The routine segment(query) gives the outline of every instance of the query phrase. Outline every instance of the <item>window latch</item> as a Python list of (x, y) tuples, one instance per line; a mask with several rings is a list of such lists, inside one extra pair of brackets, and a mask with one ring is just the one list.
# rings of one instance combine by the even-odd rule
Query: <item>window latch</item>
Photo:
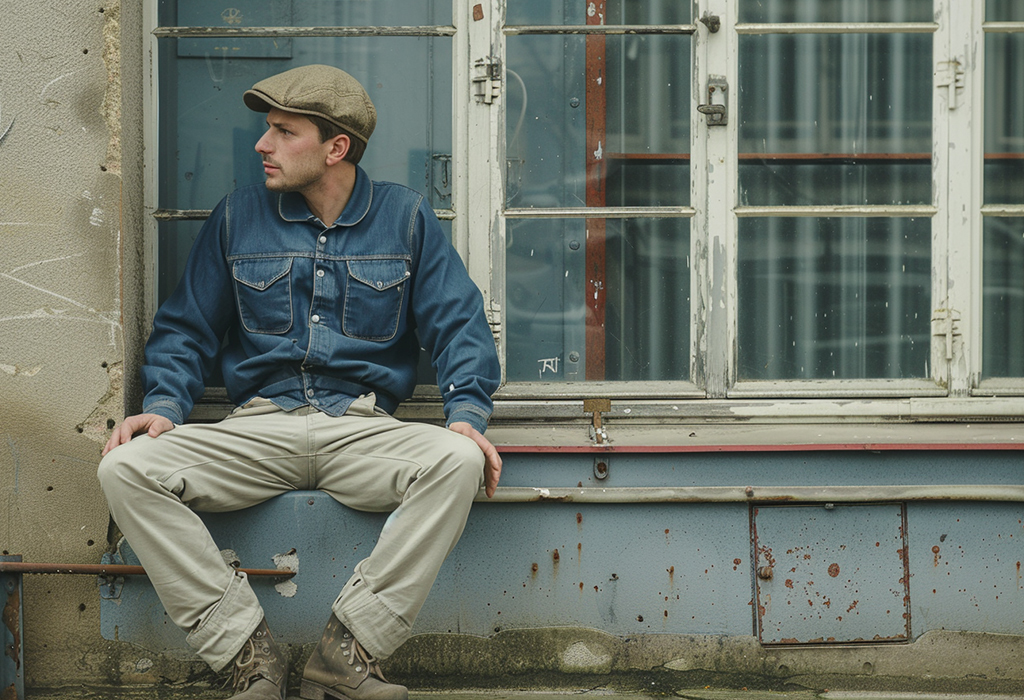
[[(728, 122), (727, 95), (728, 85), (724, 76), (711, 75), (708, 80), (708, 103), (698, 105), (697, 110), (707, 116), (707, 126), (726, 126)], [(720, 96), (722, 104), (715, 104), (715, 97)]]
[(501, 88), (501, 63), (499, 59), (488, 56), (477, 60), (474, 64), (472, 80), (476, 102), (484, 104), (492, 104), (500, 94)]
[(611, 411), (611, 399), (584, 399), (583, 405), (584, 413), (592, 413), (592, 424), (590, 428), (591, 437), (597, 445), (602, 445), (609, 441), (607, 430), (602, 425), (602, 418), (601, 414)]
[(958, 107), (957, 90), (962, 90), (965, 86), (965, 71), (963, 66), (958, 59), (948, 61), (943, 61), (938, 63), (935, 71), (936, 87), (941, 88), (945, 87), (948, 91), (947, 105), (949, 110), (954, 110)]

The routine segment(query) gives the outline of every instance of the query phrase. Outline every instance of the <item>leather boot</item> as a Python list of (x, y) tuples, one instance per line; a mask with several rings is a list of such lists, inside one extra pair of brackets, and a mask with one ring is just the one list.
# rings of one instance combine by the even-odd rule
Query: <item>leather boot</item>
[(380, 669), (379, 664), (359, 643), (341, 621), (332, 613), (320, 641), (312, 653), (304, 669), (300, 694), (305, 700), (407, 700), (408, 692), (405, 687), (387, 682)]
[(234, 659), (231, 683), (236, 694), (232, 696), (232, 700), (285, 700), (288, 672), (286, 656), (274, 640), (264, 618), (253, 632)]

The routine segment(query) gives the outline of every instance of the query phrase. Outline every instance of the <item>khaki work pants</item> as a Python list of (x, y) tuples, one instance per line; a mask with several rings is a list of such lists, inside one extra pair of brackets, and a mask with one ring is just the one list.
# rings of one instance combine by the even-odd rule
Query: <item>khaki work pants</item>
[(378, 512), (394, 510), (369, 557), (359, 563), (334, 604), (333, 612), (371, 654), (383, 660), (404, 642), (442, 564), (463, 531), (473, 499), (483, 484), (483, 454), (473, 440), (438, 426), (401, 422), (375, 408), (372, 394), (355, 401), (344, 416), (332, 417), (308, 407), (286, 412), (264, 399), (255, 399), (216, 424), (185, 424), (155, 438), (143, 434), (111, 451), (100, 463), (98, 475), (113, 517), (140, 560), (173, 622), (188, 632), (188, 644), (217, 671), (231, 661), (263, 618), (263, 611), (245, 576), (226, 565), (197, 512), (230, 512), (254, 505), (293, 489), (319, 489), (353, 509)]

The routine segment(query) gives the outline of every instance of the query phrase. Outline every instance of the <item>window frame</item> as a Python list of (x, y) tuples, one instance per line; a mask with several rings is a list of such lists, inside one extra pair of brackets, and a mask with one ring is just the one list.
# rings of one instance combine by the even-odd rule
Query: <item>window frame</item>
[[(983, 2), (934, 1), (935, 16), (942, 22), (775, 25), (739, 24), (736, 1), (695, 0), (692, 16), (720, 14), (719, 36), (736, 37), (736, 42), (707, 41), (708, 30), (698, 22), (670, 27), (673, 33), (696, 34), (691, 43), (691, 130), (691, 164), (723, 159), (732, 164), (733, 175), (709, 186), (707, 178), (691, 177), (691, 206), (524, 209), (505, 208), (505, 45), (507, 37), (524, 33), (610, 35), (626, 33), (665, 34), (666, 26), (611, 26), (509, 27), (504, 24), (505, 0), (481, 2), (482, 18), (474, 17), (474, 2), (453, 0), (452, 26), (423, 27), (251, 28), (234, 36), (450, 36), (453, 43), (452, 206), (436, 213), (452, 222), (452, 241), (480, 289), (504, 368), (508, 348), (505, 319), (505, 222), (548, 217), (590, 218), (677, 217), (691, 221), (690, 380), (562, 383), (505, 382), (496, 394), (496, 419), (524, 425), (540, 420), (586, 421), (580, 402), (593, 397), (616, 401), (608, 415), (624, 419), (624, 424), (672, 426), (682, 420), (857, 421), (1024, 420), (1024, 377), (982, 378), (982, 231), (985, 217), (1024, 217), (1024, 205), (983, 205), (983, 132), (971, 125), (984, 123), (984, 49), (971, 56), (964, 47), (984, 45), (986, 33), (1024, 32), (1024, 22), (985, 22)], [(712, 131), (696, 109), (708, 73), (724, 73), (729, 85), (738, 85), (738, 37), (759, 32), (826, 33), (838, 31), (873, 32), (927, 32), (933, 35), (932, 165), (933, 173), (932, 203), (926, 205), (738, 207), (736, 170), (738, 142), (736, 122)], [(921, 216), (931, 220), (932, 260), (931, 378), (909, 380), (736, 381), (737, 228), (742, 216)], [(156, 309), (157, 227), (160, 220), (203, 219), (209, 212), (159, 210), (156, 149), (146, 149), (143, 188), (145, 315), (151, 319)], [(145, 71), (143, 141), (157, 144), (159, 79), (157, 43), (161, 37), (189, 35), (188, 28), (157, 27), (157, 0), (148, 0), (143, 7)], [(434, 387), (421, 387), (399, 415), (436, 421), (441, 411)], [(490, 103), (477, 97), (484, 65), (490, 58), (500, 67), (499, 92)], [(211, 390), (192, 416), (203, 420), (222, 415), (228, 407), (223, 391)], [(710, 206), (715, 201), (731, 202), (730, 206)]]

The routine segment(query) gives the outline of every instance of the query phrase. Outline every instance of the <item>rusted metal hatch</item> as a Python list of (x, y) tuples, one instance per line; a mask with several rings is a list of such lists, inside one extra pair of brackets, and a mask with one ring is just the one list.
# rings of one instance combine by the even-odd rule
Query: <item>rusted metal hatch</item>
[(903, 504), (842, 505), (824, 504), (817, 506), (756, 506), (752, 514), (752, 534), (755, 559), (756, 612), (759, 640), (764, 644), (797, 644), (898, 641), (910, 639), (909, 580), (906, 543), (905, 510)]

